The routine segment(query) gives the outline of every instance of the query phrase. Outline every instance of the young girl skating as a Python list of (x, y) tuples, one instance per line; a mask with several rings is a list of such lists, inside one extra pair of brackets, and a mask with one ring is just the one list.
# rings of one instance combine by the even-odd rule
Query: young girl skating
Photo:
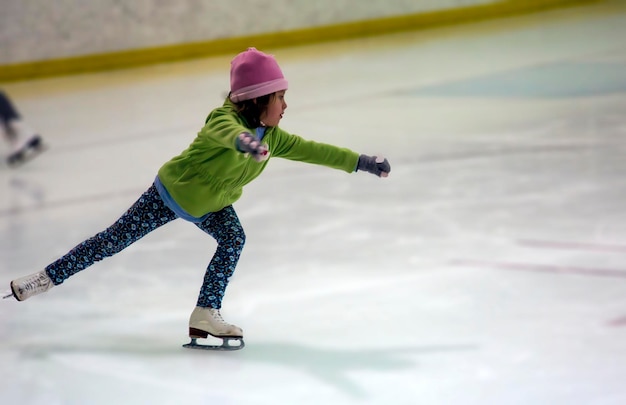
[[(220, 310), (226, 287), (235, 269), (245, 242), (245, 233), (232, 204), (240, 198), (243, 187), (260, 175), (272, 156), (325, 166), (347, 172), (364, 171), (386, 178), (390, 170), (389, 162), (384, 158), (362, 155), (348, 149), (304, 139), (280, 129), (278, 125), (287, 107), (285, 96), (288, 83), (274, 57), (252, 47), (234, 57), (231, 63), (229, 95), (222, 106), (215, 109), (208, 115), (205, 124), (189, 147), (160, 168), (154, 182), (124, 214), (110, 227), (79, 244), (66, 254), (37, 273), (13, 280), (10, 284), (11, 290), (5, 298), (13, 296), (20, 302), (59, 285), (76, 273), (107, 257), (114, 255), (152, 231), (178, 218), (191, 222), (216, 240), (218, 245), (206, 271), (196, 304), (189, 319), (189, 334), (193, 343), (185, 346), (227, 349), (243, 348), (243, 329), (223, 321)], [(207, 338), (209, 334), (223, 340), (222, 346), (196, 345), (196, 338)], [(239, 345), (229, 345), (230, 340), (239, 340)]]

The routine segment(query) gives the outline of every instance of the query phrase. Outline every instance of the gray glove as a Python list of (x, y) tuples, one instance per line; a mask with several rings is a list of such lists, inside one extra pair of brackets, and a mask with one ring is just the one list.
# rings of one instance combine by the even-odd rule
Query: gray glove
[(366, 171), (370, 173), (374, 174), (380, 177), (387, 177), (390, 171), (390, 165), (387, 159), (383, 157), (369, 156), (361, 154), (359, 158), (357, 166), (357, 170)]
[(244, 132), (239, 135), (236, 142), (238, 150), (244, 153), (248, 153), (258, 162), (264, 161), (269, 158), (269, 151), (267, 145), (262, 143), (255, 137), (252, 134)]

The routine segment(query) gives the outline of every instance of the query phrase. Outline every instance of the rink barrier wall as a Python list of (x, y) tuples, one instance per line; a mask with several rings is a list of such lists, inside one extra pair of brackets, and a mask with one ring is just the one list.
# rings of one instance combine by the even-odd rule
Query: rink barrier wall
[(316, 43), (387, 34), (396, 32), (421, 30), (441, 26), (457, 24), (538, 12), (550, 9), (575, 6), (590, 3), (597, 3), (605, 0), (504, 0), (496, 3), (481, 4), (464, 7), (350, 22), (279, 32), (275, 32), (148, 48), (109, 52), (30, 62), (0, 65), (0, 82), (8, 82), (136, 67), (169, 62), (237, 53), (251, 45), (261, 49), (274, 49)]

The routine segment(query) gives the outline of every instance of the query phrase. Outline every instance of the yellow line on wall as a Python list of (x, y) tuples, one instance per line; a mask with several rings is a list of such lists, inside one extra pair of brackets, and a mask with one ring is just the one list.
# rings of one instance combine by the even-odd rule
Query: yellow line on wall
[(6, 82), (134, 67), (187, 59), (207, 57), (225, 54), (233, 54), (252, 46), (259, 48), (269, 48), (288, 47), (312, 43), (378, 35), (395, 32), (416, 30), (540, 11), (552, 8), (571, 6), (584, 3), (599, 2), (604, 0), (504, 0), (496, 3), (445, 10), (360, 21), (288, 31), (173, 45), (64, 58), (5, 65), (0, 65), (0, 82)]

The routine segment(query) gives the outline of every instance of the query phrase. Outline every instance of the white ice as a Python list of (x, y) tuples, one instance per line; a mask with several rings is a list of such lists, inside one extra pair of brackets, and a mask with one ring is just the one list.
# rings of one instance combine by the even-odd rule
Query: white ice
[[(187, 322), (216, 242), (182, 219), (152, 233), (119, 254), (85, 270), (49, 292), (22, 303), (11, 300), (0, 301), (0, 403), (5, 404), (553, 404), (626, 404), (626, 49), (626, 6), (610, 1), (589, 6), (433, 30), (289, 49), (266, 50), (276, 54), (290, 83), (283, 128), (311, 139), (345, 146), (362, 153), (387, 155), (392, 165), (391, 177), (384, 179), (276, 159), (235, 205), (247, 233), (247, 245), (224, 300), (223, 317), (245, 329), (246, 349), (227, 353), (187, 351)], [(151, 183), (161, 164), (188, 146), (210, 109), (221, 104), (227, 88), (230, 56), (130, 70), (17, 83), (4, 85), (30, 124), (42, 133), (50, 150), (18, 169), (0, 168), (0, 274), (6, 287), (11, 279), (37, 271), (88, 237), (108, 227)]]

